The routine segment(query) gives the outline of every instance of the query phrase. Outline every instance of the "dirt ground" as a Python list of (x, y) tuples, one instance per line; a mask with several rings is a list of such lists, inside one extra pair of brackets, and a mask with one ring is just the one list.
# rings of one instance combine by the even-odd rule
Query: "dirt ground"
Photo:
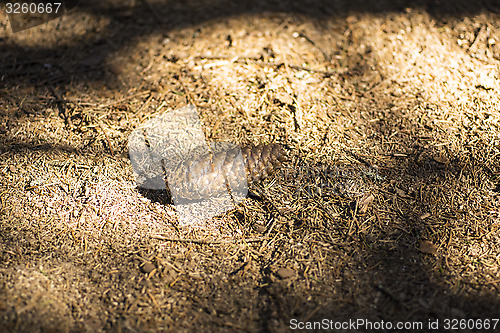
[[(399, 331), (425, 332), (428, 321), (439, 319), (439, 331), (446, 331), (445, 319), (499, 319), (500, 299), (500, 2), (493, 0), (476, 1), (426, 0), (419, 1), (321, 0), (295, 1), (190, 1), (131, 0), (127, 1), (82, 1), (71, 12), (46, 24), (14, 34), (6, 15), (0, 17), (0, 332), (233, 332), (289, 332), (292, 319), (302, 323), (326, 320), (341, 322), (361, 318), (376, 322), (423, 322), (423, 328)], [(248, 198), (234, 209), (200, 225), (180, 226), (174, 207), (164, 201), (164, 194), (137, 189), (128, 154), (127, 141), (132, 130), (158, 114), (190, 104), (197, 106), (208, 141), (228, 141), (243, 145), (276, 142), (289, 146), (287, 159), (274, 175), (257, 184), (263, 196)]]

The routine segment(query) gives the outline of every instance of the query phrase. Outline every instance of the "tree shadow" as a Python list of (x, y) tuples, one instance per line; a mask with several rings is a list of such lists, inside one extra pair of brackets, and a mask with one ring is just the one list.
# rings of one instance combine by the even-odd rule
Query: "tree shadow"
[(265, 13), (297, 14), (319, 23), (323, 20), (342, 20), (354, 13), (379, 14), (403, 11), (408, 8), (425, 11), (441, 21), (451, 17), (460, 18), (484, 12), (500, 12), (500, 7), (495, 0), (484, 0), (479, 2), (443, 0), (439, 1), (425, 0), (405, 1), (397, 0), (381, 2), (367, 0), (345, 1), (325, 1), (321, 0), (297, 1), (207, 1), (180, 3), (173, 1), (142, 1), (132, 7), (97, 1), (79, 3), (71, 13), (87, 13), (110, 21), (106, 26), (73, 39), (72, 43), (50, 46), (43, 45), (21, 46), (5, 37), (0, 39), (1, 52), (0, 52), (2, 79), (0, 84), (5, 89), (20, 87), (59, 87), (63, 90), (71, 83), (89, 84), (93, 82), (103, 82), (110, 84), (117, 79), (113, 69), (113, 61), (106, 61), (110, 56), (125, 52), (128, 47), (153, 34), (160, 33), (167, 35), (172, 30), (238, 16)]

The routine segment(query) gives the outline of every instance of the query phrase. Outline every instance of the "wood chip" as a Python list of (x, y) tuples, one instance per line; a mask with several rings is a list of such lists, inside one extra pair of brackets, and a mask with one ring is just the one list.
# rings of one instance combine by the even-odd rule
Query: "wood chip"
[(437, 246), (431, 242), (426, 240), (424, 240), (420, 242), (420, 250), (422, 253), (431, 254), (435, 254), (437, 251)]
[(423, 220), (431, 216), (431, 215), (430, 213), (426, 213), (420, 216), (420, 220)]

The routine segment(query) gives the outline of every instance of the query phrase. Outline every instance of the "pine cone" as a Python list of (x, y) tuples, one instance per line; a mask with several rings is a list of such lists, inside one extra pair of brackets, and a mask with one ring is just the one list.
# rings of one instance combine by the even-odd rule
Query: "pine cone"
[(246, 178), (249, 183), (258, 181), (270, 175), (285, 158), (283, 147), (277, 144), (270, 144), (268, 145), (248, 146), (241, 149), (243, 160), (239, 158), (240, 149), (238, 147), (213, 154), (207, 154), (179, 163), (171, 173), (167, 175), (170, 191), (174, 197), (192, 200), (199, 200), (227, 193), (227, 186), (233, 189), (241, 188), (245, 184), (241, 184), (242, 178), (246, 176)]

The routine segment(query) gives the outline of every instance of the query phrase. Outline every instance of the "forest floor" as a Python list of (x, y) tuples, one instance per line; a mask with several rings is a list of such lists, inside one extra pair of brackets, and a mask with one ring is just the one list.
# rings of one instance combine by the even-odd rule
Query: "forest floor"
[[(440, 331), (446, 331), (446, 319), (498, 319), (500, 304), (500, 7), (496, 1), (367, 1), (357, 0), (261, 1), (197, 0), (187, 1), (83, 1), (62, 17), (28, 30), (12, 32), (5, 12), (0, 16), (0, 332), (218, 332), (222, 331), (285, 332), (300, 322), (365, 320), (375, 322), (423, 323), (412, 331), (428, 331), (428, 320), (439, 320)], [(276, 142), (288, 146), (287, 159), (273, 175), (258, 183), (262, 197), (250, 197), (227, 212), (199, 224), (180, 224), (174, 205), (137, 188), (128, 152), (128, 139), (133, 130), (154, 117), (190, 104), (197, 107), (207, 141), (230, 142), (242, 145)]]

